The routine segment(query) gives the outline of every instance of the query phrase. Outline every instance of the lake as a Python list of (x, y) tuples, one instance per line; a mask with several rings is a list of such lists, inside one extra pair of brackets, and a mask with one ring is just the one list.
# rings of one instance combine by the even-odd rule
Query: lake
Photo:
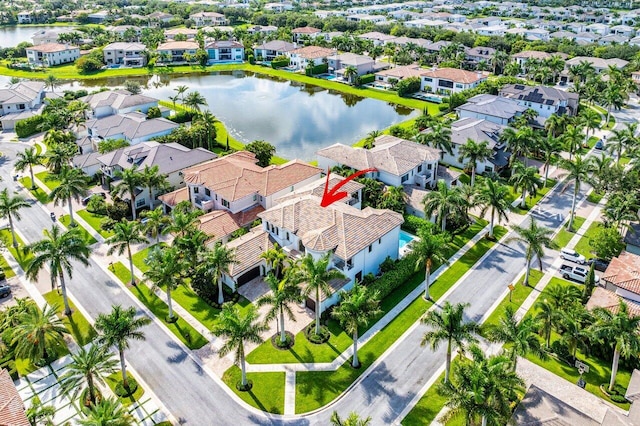
[[(174, 89), (182, 84), (188, 86), (190, 91), (199, 91), (207, 100), (209, 110), (221, 121), (235, 138), (245, 143), (257, 140), (264, 140), (274, 145), (279, 156), (289, 159), (313, 160), (318, 149), (337, 143), (350, 145), (358, 141), (374, 130), (381, 130), (415, 116), (419, 113), (411, 109), (377, 100), (355, 96), (306, 84), (243, 71), (224, 72), (169, 76), (123, 77), (78, 81), (61, 86), (56, 91), (85, 88), (90, 91), (99, 87), (119, 87), (127, 80), (135, 80), (144, 86), (143, 93), (166, 101), (177, 93)], [(4, 80), (8, 81), (8, 77), (0, 77), (0, 87)]]
[(31, 43), (33, 34), (40, 30), (49, 29), (54, 29), (63, 32), (68, 32), (76, 28), (75, 27), (59, 26), (48, 26), (10, 26), (0, 27), (0, 47), (4, 48), (9, 47), (13, 47), (24, 41)]

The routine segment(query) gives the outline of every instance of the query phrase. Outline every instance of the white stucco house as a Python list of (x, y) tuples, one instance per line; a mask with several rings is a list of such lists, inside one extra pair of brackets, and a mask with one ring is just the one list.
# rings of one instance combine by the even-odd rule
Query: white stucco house
[(471, 89), (486, 81), (488, 76), (487, 72), (475, 72), (452, 68), (435, 68), (430, 70), (426, 70), (421, 73), (421, 90), (429, 92), (445, 94), (458, 93), (465, 90)]
[(10, 85), (7, 87), (0, 88), (0, 120), (2, 121), (3, 129), (13, 129), (16, 119), (16, 115), (37, 110), (42, 104), (44, 96), (45, 83), (40, 81), (23, 81), (18, 83)]
[(111, 115), (101, 118), (90, 119), (85, 122), (88, 135), (91, 139), (94, 146), (94, 150), (97, 150), (97, 145), (104, 140), (111, 140), (124, 139), (131, 145), (135, 145), (170, 133), (180, 125), (164, 118), (156, 118), (148, 119), (145, 113), (137, 112), (129, 112), (131, 113)]
[(160, 100), (141, 94), (132, 94), (125, 90), (114, 90), (110, 91), (103, 91), (80, 98), (80, 100), (88, 104), (90, 108), (89, 118), (100, 118), (116, 114), (125, 114), (130, 112), (139, 111), (147, 113), (150, 107), (158, 107)]
[(579, 99), (579, 94), (546, 86), (529, 86), (518, 84), (505, 85), (500, 91), (498, 95), (515, 100), (520, 105), (538, 112), (538, 117), (549, 118), (552, 114), (561, 115), (566, 114), (572, 116), (577, 114)]
[(31, 65), (42, 66), (50, 66), (76, 62), (75, 61), (80, 57), (80, 50), (78, 47), (57, 43), (48, 43), (26, 48), (27, 59)]
[(317, 65), (321, 64), (336, 52), (333, 49), (316, 46), (305, 46), (288, 52), (286, 55), (290, 60), (290, 67), (296, 70), (305, 69), (310, 64)]
[(244, 47), (242, 43), (230, 40), (218, 40), (210, 43), (205, 46), (209, 59), (209, 63), (215, 63), (229, 61), (242, 61), (244, 58)]
[(141, 67), (146, 65), (146, 46), (141, 43), (117, 42), (106, 45), (103, 49), (104, 62), (108, 65), (121, 65), (133, 67)]

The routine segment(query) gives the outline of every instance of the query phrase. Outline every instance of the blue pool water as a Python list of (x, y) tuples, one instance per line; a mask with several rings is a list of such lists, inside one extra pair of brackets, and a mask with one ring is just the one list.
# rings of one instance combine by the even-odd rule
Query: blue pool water
[(399, 237), (399, 248), (401, 249), (407, 245), (409, 243), (415, 239), (415, 236), (412, 235), (402, 230), (400, 230)]

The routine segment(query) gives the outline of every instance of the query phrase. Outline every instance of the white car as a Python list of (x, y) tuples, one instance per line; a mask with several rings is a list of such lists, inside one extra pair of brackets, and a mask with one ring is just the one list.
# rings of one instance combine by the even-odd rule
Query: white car
[(580, 264), (585, 264), (586, 260), (586, 258), (572, 249), (563, 248), (561, 251), (560, 256), (561, 259), (571, 261)]

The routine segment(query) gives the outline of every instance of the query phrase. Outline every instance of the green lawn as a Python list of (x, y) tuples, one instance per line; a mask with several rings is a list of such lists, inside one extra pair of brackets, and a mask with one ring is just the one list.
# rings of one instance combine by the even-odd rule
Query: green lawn
[(49, 198), (48, 194), (36, 185), (36, 189), (31, 189), (32, 183), (30, 177), (26, 176), (21, 178), (20, 181), (25, 188), (27, 188), (34, 198), (42, 204), (44, 205), (49, 203)]
[[(177, 322), (169, 323), (166, 320), (168, 313), (168, 306), (159, 298), (144, 284), (140, 284), (134, 287), (128, 287), (131, 292), (161, 321), (190, 349), (198, 349), (207, 344), (207, 339), (199, 333), (183, 319), (175, 314), (178, 318)], [(112, 271), (124, 284), (128, 284), (130, 280), (130, 271), (120, 262), (112, 264)]]
[(241, 371), (238, 367), (234, 366), (225, 372), (222, 379), (241, 399), (251, 405), (269, 413), (280, 414), (284, 414), (284, 404), (285, 372), (260, 373), (247, 373), (247, 379), (253, 382), (253, 386), (250, 391), (244, 392), (238, 391), (235, 385), (241, 381)]
[[(526, 207), (524, 208), (520, 207), (520, 204), (511, 210), (519, 214), (524, 214), (528, 213), (529, 209), (537, 204), (549, 191), (556, 183), (556, 181), (552, 179), (549, 179), (546, 186), (537, 191), (536, 195), (532, 197), (529, 195), (527, 195), (525, 203)], [(508, 199), (510, 203), (513, 203), (517, 198), (521, 197), (522, 193), (521, 191), (516, 192), (513, 187), (509, 184), (509, 189), (510, 191)]]
[(135, 267), (139, 269), (143, 273), (149, 271), (149, 266), (145, 262), (150, 250), (155, 247), (155, 243), (154, 245), (148, 247), (138, 252), (133, 254), (133, 262)]
[(597, 193), (596, 191), (591, 191), (587, 197), (587, 201), (591, 203), (598, 204), (604, 196), (604, 194)]
[[(125, 406), (129, 406), (138, 401), (144, 394), (144, 388), (138, 383), (138, 387), (135, 392), (131, 396), (127, 397), (118, 397), (118, 400)], [(105, 381), (109, 387), (115, 394), (115, 390), (118, 383), (122, 382), (122, 371), (118, 371), (105, 378)], [(126, 372), (128, 380), (135, 379), (129, 372)]]
[(4, 273), (6, 278), (11, 278), (15, 276), (15, 272), (9, 265), (4, 257), (0, 255), (0, 268), (3, 272)]
[(52, 190), (58, 187), (60, 183), (59, 181), (54, 179), (52, 180), (47, 180), (48, 175), (49, 177), (49, 173), (48, 171), (44, 171), (42, 172), (36, 173), (35, 176), (37, 178), (49, 188), (49, 190)]
[(599, 222), (594, 221), (589, 227), (582, 237), (575, 246), (575, 250), (579, 253), (583, 255), (588, 259), (595, 256), (591, 252), (591, 246), (589, 240), (594, 237), (599, 228), (602, 226)]
[(586, 218), (575, 215), (571, 231), (567, 230), (566, 224), (563, 224), (559, 231), (556, 235), (553, 241), (561, 248), (566, 247), (570, 240), (575, 236), (575, 232), (580, 229), (584, 222), (585, 222)]
[(76, 212), (76, 214), (82, 218), (86, 222), (97, 232), (104, 238), (107, 239), (113, 235), (113, 231), (106, 231), (101, 228), (101, 221), (107, 217), (102, 215), (97, 215), (89, 212), (85, 209)]
[[(80, 224), (76, 221), (75, 223), (80, 231), (82, 235), (84, 240), (90, 245), (97, 243), (97, 240)], [(62, 223), (65, 227), (70, 228), (70, 215), (64, 215), (59, 218), (60, 223)]]
[[(576, 356), (582, 361), (589, 365), (589, 373), (584, 373), (584, 378), (587, 383), (585, 390), (626, 410), (629, 409), (630, 404), (620, 404), (612, 401), (600, 391), (599, 386), (602, 384), (608, 384), (610, 378), (611, 368), (611, 359), (603, 360), (592, 355), (587, 356), (580, 349)], [(573, 365), (565, 363), (564, 361), (551, 357), (544, 361), (541, 360), (535, 355), (530, 354), (526, 356), (527, 359), (572, 383), (576, 383), (579, 378), (579, 374), (577, 370)], [(619, 384), (624, 388), (628, 386), (631, 375), (630, 371), (626, 370), (621, 366), (618, 372), (616, 383)], [(553, 285), (570, 286), (576, 286), (575, 284), (554, 276), (539, 298), (543, 299), (545, 293), (549, 287)], [(560, 337), (556, 332), (552, 332), (551, 339), (551, 344)], [(535, 315), (537, 311), (533, 306), (527, 313), (527, 315)]]
[(50, 306), (56, 306), (57, 315), (63, 320), (64, 325), (74, 338), (78, 345), (83, 346), (92, 341), (93, 341), (97, 334), (95, 330), (83, 315), (76, 307), (70, 299), (69, 304), (72, 311), (71, 317), (64, 315), (64, 307), (62, 295), (55, 290), (42, 295)]
[[(609, 122), (602, 127), (604, 131), (605, 130), (612, 130), (616, 124), (616, 120), (614, 116), (612, 115), (610, 115), (609, 120)], [(605, 115), (605, 121), (606, 119), (606, 113)]]
[(421, 426), (431, 424), (446, 404), (448, 399), (437, 392), (437, 384), (442, 382), (444, 379), (444, 371), (433, 384), (425, 393), (407, 415), (400, 423), (404, 426)]
[[(420, 297), (415, 300), (392, 321), (359, 350), (359, 354), (362, 365), (360, 369), (354, 370), (347, 361), (336, 372), (297, 372), (296, 377), (296, 413), (302, 413), (314, 410), (327, 404), (339, 395), (383, 353), (413, 324), (421, 317), (432, 304)], [(483, 238), (470, 250), (456, 262), (432, 284), (430, 294), (433, 299), (437, 300), (473, 265), (496, 243)], [(500, 238), (507, 232), (504, 228), (496, 227), (496, 237)]]
[(517, 284), (514, 284), (514, 289), (511, 293), (511, 302), (509, 294), (504, 298), (488, 318), (485, 320), (484, 325), (496, 325), (506, 310), (507, 306), (511, 306), (515, 311), (519, 308), (527, 297), (530, 295), (544, 274), (538, 270), (532, 269), (530, 273), (529, 286), (525, 286), (522, 284), (524, 280), (524, 276), (519, 280)]
[(25, 245), (23, 241), (17, 233), (16, 238), (18, 242), (18, 247), (17, 249), (13, 247), (12, 242), (11, 231), (8, 229), (0, 230), (0, 238), (3, 242), (5, 246), (14, 257), (21, 267), (25, 271), (31, 262), (33, 258), (32, 253), (24, 250)]

